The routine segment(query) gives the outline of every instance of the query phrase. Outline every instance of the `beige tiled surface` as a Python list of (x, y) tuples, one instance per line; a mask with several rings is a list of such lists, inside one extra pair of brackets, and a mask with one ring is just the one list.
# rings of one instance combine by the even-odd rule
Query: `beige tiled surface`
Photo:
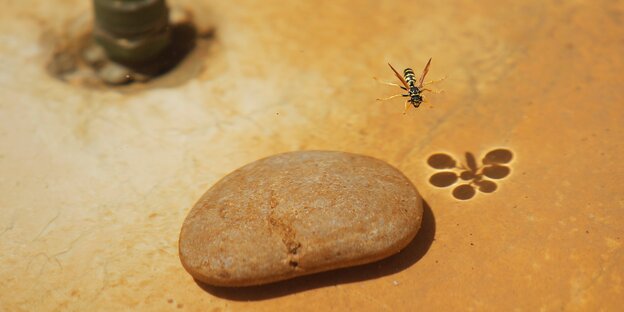
[[(112, 90), (95, 90), (54, 80), (45, 70), (53, 44), (90, 10), (88, 1), (46, 1), (4, 1), (0, 16), (0, 301), (0, 310), (244, 310), (273, 311), (277, 308), (308, 310), (409, 310), (415, 306), (432, 310), (509, 310), (617, 310), (624, 302), (624, 208), (623, 181), (624, 59), (624, 5), (615, 1), (525, 1), (502, 5), (495, 1), (416, 2), (398, 1), (236, 1), (169, 1), (191, 8), (200, 23), (216, 25), (217, 41), (200, 47), (179, 70), (149, 86)], [(333, 149), (380, 157), (402, 170), (415, 183), (430, 207), (423, 232), (405, 253), (380, 263), (248, 290), (201, 289), (183, 269), (177, 257), (177, 238), (182, 221), (196, 199), (221, 176), (244, 164), (269, 154), (300, 149)], [(427, 180), (435, 171), (427, 166), (426, 157), (440, 151), (459, 157), (468, 150), (479, 158), (494, 147), (505, 147), (514, 153), (510, 176), (502, 180), (493, 194), (478, 194), (469, 201), (454, 200), (449, 189), (434, 188)], [(403, 116), (401, 101), (378, 103), (373, 99), (392, 94), (393, 88), (376, 84), (371, 77), (393, 78), (385, 63), (418, 69), (433, 55), (430, 78), (449, 77), (441, 86), (447, 93), (431, 96), (431, 104)]]

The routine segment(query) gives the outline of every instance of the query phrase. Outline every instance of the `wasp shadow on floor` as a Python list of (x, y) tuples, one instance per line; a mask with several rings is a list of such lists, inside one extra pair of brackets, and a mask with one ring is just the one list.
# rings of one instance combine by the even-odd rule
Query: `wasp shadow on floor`
[(218, 287), (204, 284), (196, 280), (195, 282), (205, 291), (215, 296), (236, 301), (254, 301), (270, 299), (317, 288), (329, 287), (334, 285), (351, 283), (378, 278), (405, 270), (414, 264), (426, 254), (434, 240), (436, 228), (434, 215), (428, 204), (423, 201), (423, 219), (420, 230), (414, 239), (399, 253), (387, 258), (373, 263), (297, 277), (289, 280), (259, 286), (239, 287)]

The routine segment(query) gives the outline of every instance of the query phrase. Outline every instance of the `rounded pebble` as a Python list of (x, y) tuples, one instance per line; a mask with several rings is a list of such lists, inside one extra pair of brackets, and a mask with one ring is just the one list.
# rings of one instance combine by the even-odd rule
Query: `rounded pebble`
[(127, 83), (132, 80), (132, 75), (131, 71), (127, 68), (114, 62), (108, 62), (101, 68), (99, 70), (97, 74), (104, 82), (114, 85), (118, 85)]
[(383, 161), (365, 156), (341, 152), (319, 151), (304, 151), (276, 155), (253, 162), (227, 175), (208, 190), (194, 206), (185, 220), (180, 233), (179, 252), (182, 265), (195, 279), (207, 284), (219, 286), (245, 286), (262, 284), (318, 272), (372, 262), (397, 253), (413, 239), (420, 227), (423, 211), (421, 197), (410, 181), (399, 171)]

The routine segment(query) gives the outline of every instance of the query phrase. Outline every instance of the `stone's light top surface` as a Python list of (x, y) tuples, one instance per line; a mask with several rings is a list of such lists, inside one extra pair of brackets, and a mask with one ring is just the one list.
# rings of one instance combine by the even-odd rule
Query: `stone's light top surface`
[(186, 269), (197, 279), (212, 285), (241, 286), (261, 284), (306, 274), (375, 261), (398, 252), (412, 240), (420, 226), (423, 212), (421, 199), (413, 185), (401, 172), (382, 161), (370, 157), (340, 152), (318, 151), (305, 151), (277, 155), (256, 161), (230, 173), (208, 190), (190, 212), (182, 228), (180, 236), (180, 258)]

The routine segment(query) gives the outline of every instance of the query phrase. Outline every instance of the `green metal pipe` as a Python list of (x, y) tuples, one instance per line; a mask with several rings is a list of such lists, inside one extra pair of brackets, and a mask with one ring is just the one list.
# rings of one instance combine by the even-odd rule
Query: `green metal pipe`
[(169, 11), (164, 0), (93, 0), (95, 15), (94, 36), (96, 41), (101, 45), (112, 60), (129, 65), (146, 63), (158, 55), (169, 45), (171, 38), (169, 23)]

